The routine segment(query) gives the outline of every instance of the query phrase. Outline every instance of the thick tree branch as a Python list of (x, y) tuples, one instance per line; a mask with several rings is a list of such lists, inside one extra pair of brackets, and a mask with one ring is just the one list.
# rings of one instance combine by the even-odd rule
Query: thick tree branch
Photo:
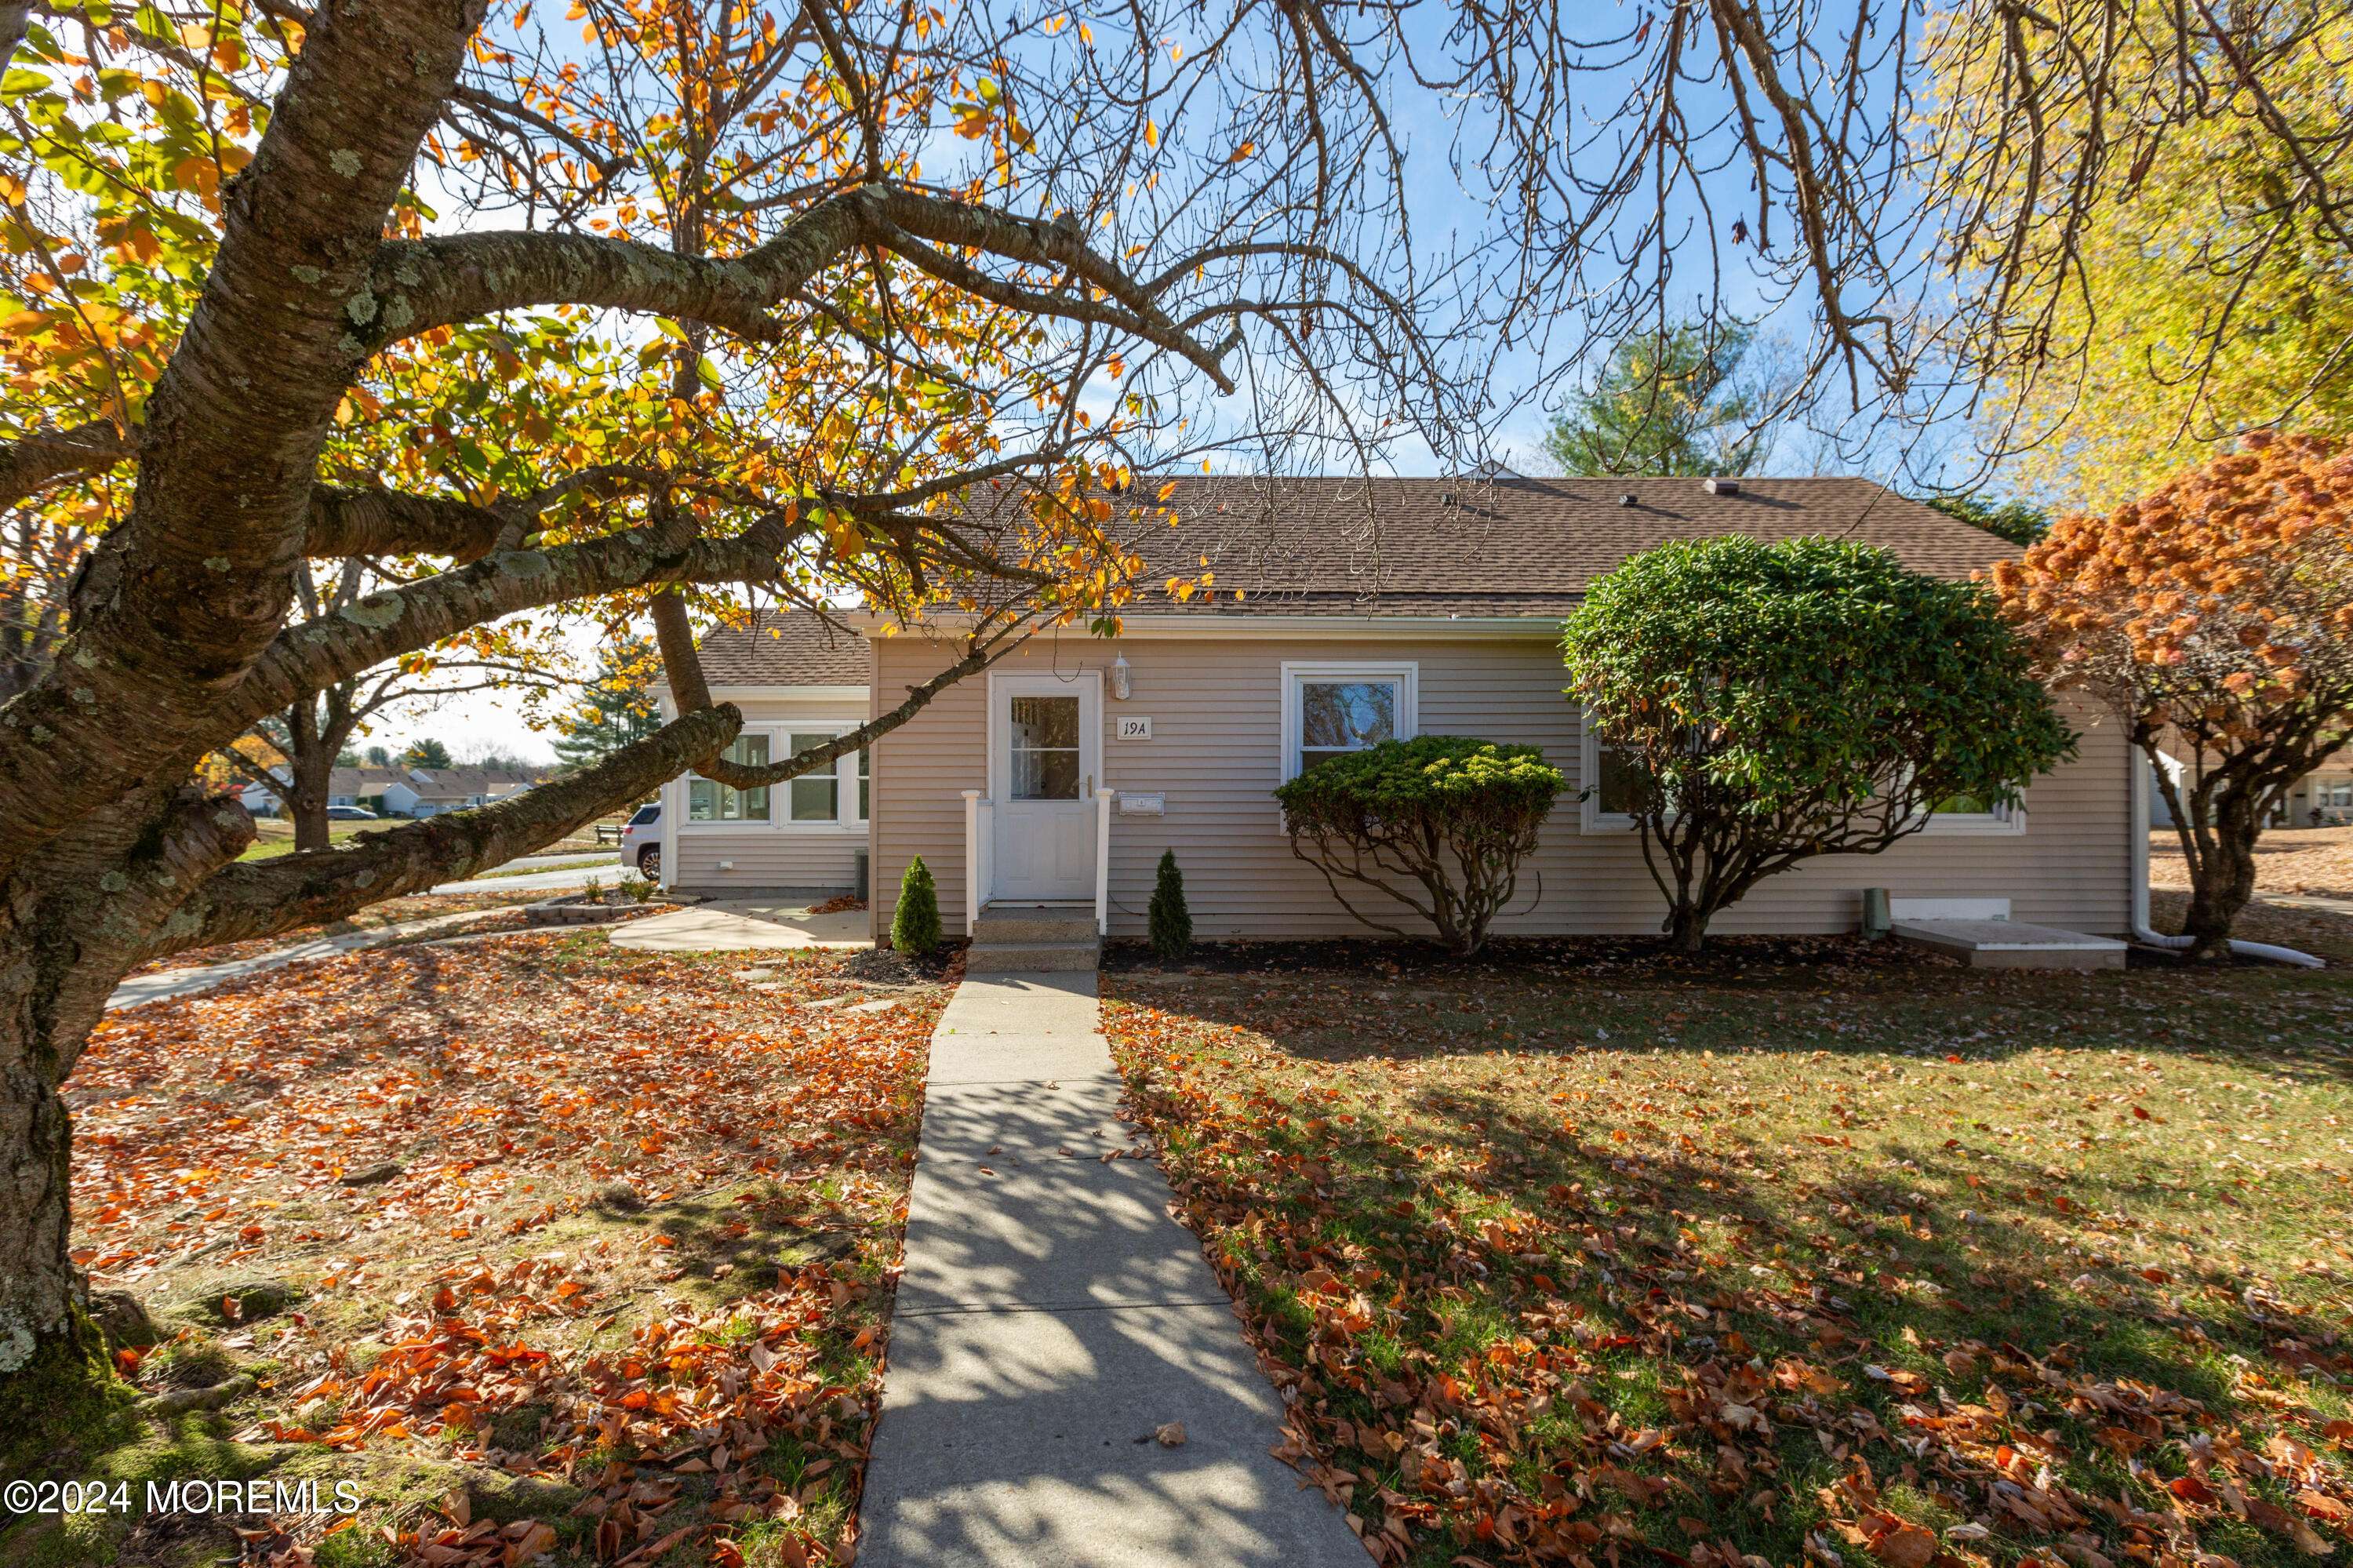
[(304, 527), (303, 552), (313, 558), (421, 554), (454, 556), (461, 566), (479, 559), (492, 548), (510, 520), (501, 512), (459, 501), (377, 489), (348, 489), (322, 485), (314, 488)]
[(340, 918), (383, 900), (422, 892), (537, 850), (646, 793), (685, 770), (696, 756), (726, 747), (742, 726), (741, 713), (731, 705), (688, 715), (578, 774), (518, 794), (496, 805), (448, 813), (388, 832), (360, 833), (335, 849), (227, 865), (206, 880), (172, 925), (178, 933), (151, 938), (145, 959), (195, 947), (266, 936)]
[(58, 479), (101, 471), (135, 456), (135, 446), (122, 438), (111, 421), (95, 420), (61, 431), (35, 431), (0, 446), (0, 511), (14, 506)]
[(874, 237), (876, 192), (865, 187), (822, 202), (791, 222), (776, 238), (732, 260), (687, 256), (636, 241), (518, 230), (384, 243), (371, 271), (364, 329), (379, 343), (509, 310), (569, 303), (702, 321), (753, 342), (777, 342), (786, 327), (769, 314), (835, 260)]

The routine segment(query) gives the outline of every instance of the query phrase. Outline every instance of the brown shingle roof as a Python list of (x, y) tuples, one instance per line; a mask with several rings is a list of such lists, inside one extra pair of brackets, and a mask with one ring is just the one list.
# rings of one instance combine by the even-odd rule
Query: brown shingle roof
[(865, 686), (871, 682), (871, 648), (855, 631), (833, 628), (808, 611), (758, 611), (748, 625), (715, 629), (698, 644), (706, 683), (711, 686)]
[[(1887, 547), (1910, 568), (1955, 580), (2021, 553), (2006, 541), (1861, 479), (1742, 479), (1738, 494), (1710, 494), (1700, 478), (1520, 479), (1274, 479), (1218, 475), (1178, 478), (1166, 503), (1156, 500), (1163, 480), (1144, 480), (1114, 503), (1114, 526), (1146, 561), (1145, 588), (1125, 613), (1560, 619), (1590, 584), (1636, 553), (1672, 540), (1741, 534), (1769, 541), (1820, 533)], [(806, 611), (762, 611), (748, 627), (714, 630), (701, 644), (704, 674), (711, 686), (868, 685), (869, 645)], [(1161, 587), (1170, 576), (1198, 577), (1206, 556), (1215, 592), (1179, 602)], [(1179, 518), (1174, 527), (1157, 519), (1164, 507)]]
[[(1180, 522), (1146, 528), (1136, 541), (1153, 588), (1130, 607), (1133, 613), (1542, 616), (1565, 614), (1589, 584), (1637, 552), (1674, 540), (1741, 534), (1769, 541), (1819, 533), (1884, 546), (1914, 570), (1957, 580), (2020, 552), (2000, 538), (1861, 479), (1743, 479), (1738, 494), (1710, 494), (1700, 478), (1375, 480), (1205, 476), (1179, 479), (1166, 505)], [(1158, 586), (1172, 575), (1198, 576), (1206, 556), (1217, 592), (1180, 605)], [(1139, 482), (1123, 504), (1152, 509), (1161, 482)]]

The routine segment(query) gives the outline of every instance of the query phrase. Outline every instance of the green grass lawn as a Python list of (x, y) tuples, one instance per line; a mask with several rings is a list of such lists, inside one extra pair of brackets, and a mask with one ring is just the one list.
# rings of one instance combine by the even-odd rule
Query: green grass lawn
[[(256, 818), (257, 838), (240, 858), (247, 860), (268, 858), (292, 853), (294, 849), (294, 824), (285, 818)], [(397, 825), (390, 821), (338, 821), (330, 823), (330, 843), (339, 843), (358, 831)]]
[[(257, 839), (240, 859), (253, 860), (290, 853), (294, 848), (293, 822), (284, 818), (256, 818)], [(593, 827), (581, 829), (581, 833), (533, 853), (539, 855), (579, 853), (585, 858), (615, 853), (614, 846), (596, 843)], [(330, 823), (330, 843), (340, 843), (357, 832), (388, 829), (406, 825), (407, 819), (385, 818), (375, 821), (338, 821)]]
[(1397, 971), (1106, 976), (1107, 1027), (1194, 1225), (1292, 1392), (1301, 1468), (1347, 1504), (1383, 1563), (1668, 1562), (1703, 1568), (1795, 1564), (2210, 1568), (2344, 1560), (2348, 1483), (2347, 1237), (2353, 1224), (2353, 969), (1985, 974), (1855, 944), (1729, 943), (1695, 966), (1630, 944), (1459, 965), (1407, 959)]

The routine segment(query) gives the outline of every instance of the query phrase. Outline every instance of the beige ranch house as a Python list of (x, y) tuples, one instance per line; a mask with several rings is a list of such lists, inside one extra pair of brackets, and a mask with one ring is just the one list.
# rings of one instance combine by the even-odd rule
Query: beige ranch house
[[(1607, 766), (1563, 691), (1557, 630), (1588, 585), (1635, 552), (1674, 539), (1743, 534), (1768, 540), (1820, 533), (1883, 546), (1914, 569), (1957, 580), (2015, 552), (2004, 541), (1861, 480), (1270, 481), (1205, 477), (1178, 483), (1176, 526), (1155, 530), (1155, 578), (1208, 561), (1216, 591), (1184, 603), (1157, 591), (1130, 607), (1117, 639), (1045, 632), (985, 674), (965, 679), (862, 757), (771, 790), (741, 791), (688, 776), (662, 794), (661, 868), (669, 885), (725, 895), (839, 893), (870, 880), (872, 930), (886, 933), (902, 874), (918, 853), (934, 872), (946, 930), (967, 935), (991, 906), (1113, 938), (1142, 936), (1157, 860), (1175, 850), (1198, 938), (1362, 935), (1314, 869), (1293, 856), (1271, 790), (1319, 758), (1390, 738), (1445, 733), (1535, 746), (1570, 779), (1498, 934), (1651, 934), (1664, 912)], [(1856, 930), (1866, 888), (1890, 889), (1899, 918), (2005, 918), (2085, 933), (2120, 935), (2135, 922), (2134, 770), (2118, 727), (2078, 705), (2079, 757), (2028, 786), (2022, 810), (1943, 815), (1885, 855), (1829, 857), (1765, 883), (1712, 927), (1726, 933), (1832, 934)], [(713, 696), (744, 711), (738, 758), (760, 763), (850, 728), (955, 659), (954, 642), (853, 615), (845, 632), (795, 612), (711, 636), (702, 653)]]

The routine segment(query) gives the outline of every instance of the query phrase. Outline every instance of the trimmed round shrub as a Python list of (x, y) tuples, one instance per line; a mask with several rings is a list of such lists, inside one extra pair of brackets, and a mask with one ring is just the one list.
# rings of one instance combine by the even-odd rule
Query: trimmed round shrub
[(1514, 896), (1517, 872), (1566, 781), (1537, 748), (1455, 736), (1432, 736), (1389, 742), (1328, 758), (1277, 789), (1293, 853), (1321, 872), (1345, 910), (1369, 927), (1404, 937), (1407, 933), (1358, 909), (1340, 889), (1344, 879), (1378, 891), (1430, 923), (1440, 941), (1461, 956), (1483, 946), (1493, 918)]

